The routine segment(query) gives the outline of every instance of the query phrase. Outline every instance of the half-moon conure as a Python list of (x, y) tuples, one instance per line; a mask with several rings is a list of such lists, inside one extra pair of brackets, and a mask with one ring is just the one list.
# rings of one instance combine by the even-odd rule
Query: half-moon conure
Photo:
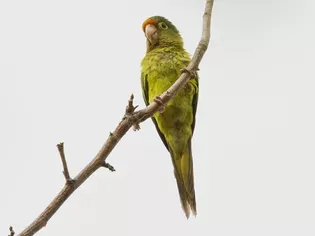
[[(154, 124), (160, 137), (170, 154), (174, 168), (174, 174), (176, 179), (182, 207), (188, 219), (191, 213), (196, 215), (196, 203), (194, 185), (193, 162), (191, 144), (195, 123), (195, 119), (198, 97), (198, 77), (190, 79), (186, 85), (171, 101), (166, 104), (163, 112), (157, 112), (152, 118)], [(176, 81), (182, 73), (181, 69), (186, 68), (190, 61), (190, 57), (184, 48), (182, 38), (178, 30), (170, 21), (163, 17), (159, 16), (153, 16), (144, 21), (142, 26), (146, 39), (147, 50), (141, 64), (142, 68), (141, 75), (141, 82), (144, 100), (147, 106), (154, 101)]]

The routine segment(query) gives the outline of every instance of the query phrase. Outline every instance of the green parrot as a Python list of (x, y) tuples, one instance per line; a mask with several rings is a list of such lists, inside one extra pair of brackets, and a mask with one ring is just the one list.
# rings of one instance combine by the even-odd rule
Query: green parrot
[[(152, 118), (154, 124), (160, 137), (170, 154), (174, 168), (174, 173), (176, 180), (182, 206), (187, 218), (192, 214), (196, 216), (196, 203), (194, 185), (193, 164), (191, 142), (194, 130), (198, 96), (198, 76), (190, 80), (182, 90), (164, 107), (163, 111), (156, 113)], [(158, 96), (168, 89), (178, 78), (182, 74), (181, 69), (186, 68), (190, 61), (190, 57), (184, 48), (182, 38), (178, 30), (170, 21), (163, 17), (159, 16), (154, 16), (149, 18), (143, 23), (142, 28), (147, 39), (147, 50), (141, 64), (141, 82), (144, 100), (147, 106), (153, 101), (161, 102)]]

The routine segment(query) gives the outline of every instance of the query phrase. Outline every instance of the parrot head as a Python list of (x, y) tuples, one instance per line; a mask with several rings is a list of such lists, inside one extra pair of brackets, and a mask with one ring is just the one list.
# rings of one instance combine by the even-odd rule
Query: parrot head
[(179, 32), (175, 26), (167, 19), (161, 16), (153, 16), (144, 21), (143, 26), (142, 24), (142, 29), (147, 39), (147, 51), (149, 51), (155, 48), (160, 47), (183, 47), (183, 41), (181, 36)]

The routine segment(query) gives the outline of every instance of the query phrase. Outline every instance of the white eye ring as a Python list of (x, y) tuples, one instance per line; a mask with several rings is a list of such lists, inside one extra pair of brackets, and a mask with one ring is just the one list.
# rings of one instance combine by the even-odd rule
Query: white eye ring
[(162, 22), (159, 24), (161, 28), (165, 30), (169, 28), (168, 27), (164, 22)]

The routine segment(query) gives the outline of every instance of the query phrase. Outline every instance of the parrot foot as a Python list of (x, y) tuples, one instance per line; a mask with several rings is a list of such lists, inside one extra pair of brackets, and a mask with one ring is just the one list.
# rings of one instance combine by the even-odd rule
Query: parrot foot
[(162, 113), (165, 111), (165, 105), (162, 101), (160, 96), (158, 96), (152, 100), (157, 103), (161, 106), (159, 110), (161, 114)]
[(185, 73), (189, 74), (190, 78), (192, 79), (197, 77), (197, 73), (194, 71), (190, 70), (186, 68), (182, 68), (181, 71), (181, 73)]

